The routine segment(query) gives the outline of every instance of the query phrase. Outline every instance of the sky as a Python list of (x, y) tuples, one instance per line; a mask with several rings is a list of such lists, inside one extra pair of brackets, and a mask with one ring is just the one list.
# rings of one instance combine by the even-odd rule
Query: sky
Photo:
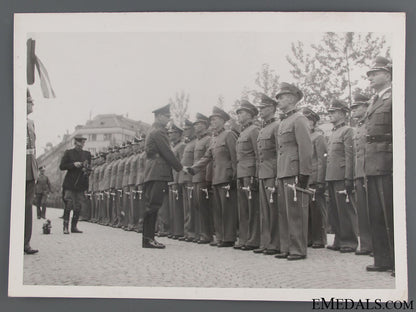
[(174, 97), (176, 92), (184, 91), (190, 95), (188, 112), (192, 120), (197, 112), (209, 115), (219, 96), (224, 96), (226, 109), (230, 109), (235, 100), (240, 98), (244, 87), (254, 88), (256, 74), (264, 63), (268, 63), (280, 77), (280, 81), (293, 82), (286, 56), (291, 53), (291, 43), (300, 40), (307, 45), (318, 41), (322, 33), (258, 32), (186, 32), (64, 33), (31, 33), (27, 35), (36, 40), (36, 53), (46, 67), (56, 95), (56, 99), (44, 99), (41, 94), (38, 77), (34, 85), (30, 87), (35, 103), (34, 112), (30, 117), (35, 123), (37, 138), (37, 148), (39, 155), (49, 141), (54, 145), (60, 142), (64, 133), (72, 133), (76, 125), (85, 124), (88, 119), (97, 115), (110, 113), (121, 114), (130, 118), (152, 123), (153, 117), (152, 110), (167, 104), (170, 97)]

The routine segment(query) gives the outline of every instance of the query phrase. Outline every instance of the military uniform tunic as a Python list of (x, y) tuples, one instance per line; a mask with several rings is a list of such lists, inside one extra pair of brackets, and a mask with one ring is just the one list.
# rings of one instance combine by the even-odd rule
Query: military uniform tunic
[(279, 219), (280, 249), (282, 253), (288, 253), (292, 255), (306, 256), (307, 248), (308, 220), (308, 215), (309, 197), (305, 194), (301, 192), (297, 192), (298, 201), (294, 201), (294, 191), (286, 185), (296, 183), (296, 178), (300, 175), (305, 175), (310, 176), (312, 173), (312, 161), (313, 147), (308, 126), (307, 118), (300, 111), (292, 110), (283, 115), (279, 127), (276, 132), (278, 153), (277, 158), (278, 198)]
[[(237, 141), (236, 147), (237, 151), (237, 181), (239, 221), (239, 244), (244, 246), (246, 245), (255, 248), (259, 247), (260, 239), (260, 220), (259, 215), (260, 213), (258, 191), (258, 160), (257, 139), (259, 134), (259, 130), (257, 126), (250, 123), (243, 128)], [(248, 190), (242, 188), (250, 188)]]
[(275, 132), (280, 123), (273, 118), (269, 121), (263, 122), (263, 126), (260, 130), (257, 140), (258, 156), (259, 199), (260, 211), (260, 240), (259, 245), (260, 249), (266, 249), (278, 251), (280, 246), (277, 199), (277, 194), (275, 184), (275, 180), (277, 172), (277, 157)]
[(212, 138), (212, 143), (205, 154), (192, 168), (196, 173), (207, 166), (212, 159), (212, 181), (216, 213), (214, 215), (216, 219), (214, 222), (217, 226), (216, 233), (218, 243), (224, 242), (228, 243), (236, 241), (237, 216), (236, 193), (236, 178), (237, 174), (236, 167), (236, 142), (237, 138), (235, 133), (231, 131), (222, 129)]
[(392, 172), (393, 168), (392, 157), (392, 90), (389, 88), (376, 94), (366, 113), (365, 120), (367, 135), (365, 150), (365, 171), (367, 178), (368, 206), (371, 225), (374, 260), (374, 265), (382, 267), (387, 267), (394, 268), (394, 239), (393, 216), (393, 181)]
[(357, 249), (358, 243), (356, 229), (357, 215), (351, 203), (350, 195), (338, 193), (346, 191), (345, 180), (353, 180), (353, 166), (354, 162), (353, 153), (353, 129), (342, 123), (334, 127), (328, 143), (328, 152), (326, 178), (328, 185), (330, 200), (329, 221), (335, 233), (334, 246), (338, 248), (348, 248)]

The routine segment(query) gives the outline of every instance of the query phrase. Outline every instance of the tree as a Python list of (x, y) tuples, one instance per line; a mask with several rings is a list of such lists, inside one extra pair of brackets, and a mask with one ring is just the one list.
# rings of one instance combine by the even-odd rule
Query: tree
[[(271, 97), (272, 98), (274, 97), (278, 89), (279, 83), (279, 77), (276, 73), (275, 70), (272, 69), (269, 64), (265, 63), (261, 65), (261, 67), (260, 71), (256, 73), (255, 85), (259, 88), (258, 92), (259, 91)], [(248, 94), (250, 92), (247, 92), (247, 96)]]
[(225, 99), (223, 95), (219, 95), (217, 101), (217, 107), (221, 108), (219, 109), (224, 109)]
[(171, 110), (172, 118), (175, 124), (181, 127), (183, 127), (185, 119), (189, 118), (189, 114), (187, 113), (189, 102), (189, 94), (184, 94), (186, 93), (182, 90), (180, 93), (176, 92), (175, 96), (172, 100), (170, 97), (168, 102), (171, 106)]
[[(292, 44), (292, 55), (285, 57), (292, 68), (290, 72), (304, 94), (303, 103), (310, 105), (318, 112), (325, 112), (330, 103), (333, 98), (339, 98), (345, 100), (350, 104), (352, 103), (353, 90), (363, 85), (362, 81), (365, 77), (366, 68), (369, 68), (377, 55), (383, 55), (390, 57), (390, 48), (386, 46), (386, 42), (385, 37), (372, 33), (337, 33), (329, 32), (324, 34), (320, 42), (309, 46), (305, 47), (304, 43), (299, 41)], [(364, 90), (368, 93), (369, 90)]]

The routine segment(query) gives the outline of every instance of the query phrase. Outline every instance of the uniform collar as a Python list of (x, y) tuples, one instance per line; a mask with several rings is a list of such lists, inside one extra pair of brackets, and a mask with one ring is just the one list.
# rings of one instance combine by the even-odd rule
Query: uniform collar
[(298, 109), (294, 108), (293, 109), (285, 113), (281, 113), (280, 116), (280, 117), (282, 120), (287, 118), (297, 112), (297, 110)]
[(242, 126), (241, 127), (241, 133), (243, 131), (252, 125), (254, 123), (251, 121), (246, 124)]
[(184, 142), (187, 143), (188, 143), (194, 140), (195, 138), (195, 136), (190, 136), (192, 137), (185, 137), (185, 138)]
[(208, 135), (208, 133), (207, 132), (203, 132), (203, 133), (196, 137), (199, 139), (201, 139)]
[(346, 125), (346, 122), (345, 121), (333, 127), (332, 131), (335, 131), (340, 128)]
[(262, 128), (263, 128), (272, 123), (276, 120), (275, 119), (274, 117), (272, 118), (267, 121), (263, 121), (262, 124)]
[(217, 136), (222, 133), (225, 129), (226, 128), (222, 128), (219, 130), (214, 132), (213, 135), (216, 136)]
[(382, 90), (377, 93), (378, 97), (379, 98), (380, 98), (386, 93), (390, 91), (391, 91), (391, 86), (388, 87)]

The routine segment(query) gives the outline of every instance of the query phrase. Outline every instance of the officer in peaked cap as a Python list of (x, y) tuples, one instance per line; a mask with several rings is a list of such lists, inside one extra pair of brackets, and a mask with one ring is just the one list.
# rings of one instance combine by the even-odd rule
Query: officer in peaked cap
[(330, 113), (334, 112), (338, 110), (345, 112), (345, 113), (350, 111), (346, 102), (341, 100), (335, 99), (331, 102), (330, 108), (329, 106), (328, 111)]
[(360, 249), (355, 252), (356, 255), (369, 255), (372, 251), (372, 246), (370, 225), (370, 221), (368, 216), (367, 199), (366, 201), (367, 195), (365, 183), (365, 170), (364, 161), (365, 153), (366, 131), (364, 121), (365, 113), (369, 104), (369, 97), (360, 93), (354, 94), (354, 101), (351, 106), (352, 112), (352, 118), (356, 125), (353, 138), (354, 142), (354, 182), (356, 206), (360, 239)]
[(213, 109), (213, 111), (209, 118), (210, 122), (211, 121), (213, 117), (218, 117), (222, 118), (225, 122), (229, 120), (230, 120), (230, 115), (220, 108), (216, 106), (214, 106)]
[(184, 130), (187, 130), (193, 127), (193, 121), (192, 123), (189, 119), (185, 119), (184, 124)]
[(374, 265), (367, 266), (367, 271), (384, 271), (394, 269), (394, 237), (393, 214), (393, 191), (392, 134), (392, 67), (391, 63), (388, 59), (379, 56), (376, 59), (373, 66), (367, 73), (371, 88), (376, 91), (367, 110), (364, 121), (366, 129), (365, 162), (365, 174), (367, 178), (368, 205), (369, 215), (371, 225), (374, 260)]
[(205, 123), (208, 128), (209, 124), (209, 118), (206, 116), (200, 113), (197, 113), (196, 115), (196, 119), (193, 124), (194, 124), (195, 127), (195, 124), (200, 123)]
[(168, 194), (168, 187), (167, 182), (173, 181), (172, 168), (176, 171), (180, 171), (183, 167), (172, 151), (170, 147), (168, 135), (166, 127), (170, 119), (170, 104), (153, 111), (155, 120), (148, 132), (145, 142), (146, 162), (145, 161), (144, 175), (145, 209), (143, 223), (142, 248), (165, 248), (165, 246), (154, 239), (155, 233), (155, 227), (158, 211)]
[(282, 82), (279, 86), (279, 88), (275, 97), (278, 99), (280, 95), (287, 94), (291, 94), (295, 95), (298, 99), (297, 101), (299, 101), (303, 98), (303, 94), (301, 90), (299, 89), (294, 85), (284, 82)]
[(210, 123), (214, 133), (212, 143), (203, 157), (201, 158), (189, 168), (190, 172), (196, 174), (206, 167), (212, 160), (213, 171), (212, 169), (212, 183), (215, 203), (214, 208), (216, 210), (214, 223), (216, 232), (218, 247), (232, 247), (236, 239), (237, 223), (236, 184), (236, 144), (237, 136), (233, 131), (225, 130), (224, 125), (230, 118), (229, 114), (214, 105), (212, 114), (210, 117)]
[(259, 247), (260, 235), (259, 203), (258, 190), (258, 160), (257, 140), (259, 133), (259, 128), (253, 123), (253, 119), (258, 113), (258, 109), (247, 100), (242, 100), (236, 111), (238, 122), (241, 127), (241, 132), (236, 144), (237, 162), (237, 197), (239, 216), (239, 239), (238, 244), (233, 248), (245, 250), (252, 250)]
[(170, 116), (170, 104), (169, 104), (167, 105), (166, 105), (160, 108), (154, 110), (151, 112), (155, 114), (153, 115), (163, 115), (171, 117)]
[(277, 178), (278, 200), (280, 245), (281, 253), (275, 256), (278, 258), (287, 258), (287, 260), (299, 260), (306, 258), (307, 248), (308, 218), (308, 197), (303, 190), (308, 187), (309, 178), (312, 172), (312, 161), (313, 147), (307, 118), (298, 110), (297, 104), (303, 96), (302, 92), (295, 86), (287, 83), (281, 83), (277, 92), (276, 97), (279, 109), (282, 111), (280, 124), (275, 133), (278, 153), (277, 158)]
[(184, 129), (183, 129), (175, 124), (173, 123), (172, 123), (168, 131), (168, 133), (178, 132), (182, 134)]
[(315, 198), (309, 202), (309, 208), (308, 244), (313, 248), (324, 248), (327, 241), (326, 227), (327, 213), (325, 197), (325, 185), (326, 163), (327, 147), (325, 138), (320, 131), (316, 131), (316, 125), (320, 118), (318, 114), (308, 107), (303, 108), (303, 113), (308, 119), (311, 138), (313, 146), (312, 165), (312, 172), (309, 180), (310, 188), (315, 190)]
[[(260, 102), (258, 106), (260, 116), (262, 121), (262, 125), (257, 138), (258, 162), (259, 193), (260, 219), (260, 239), (258, 247), (253, 250), (254, 253), (263, 253), (269, 255), (277, 254), (280, 248), (280, 243), (278, 223), (278, 215), (275, 182), (276, 175), (277, 157), (275, 132), (279, 125), (279, 121), (275, 119), (277, 103), (275, 100), (262, 93), (259, 93)], [(250, 248), (249, 244), (247, 242), (247, 247)]]
[[(212, 194), (209, 183), (207, 180), (207, 174), (208, 166), (204, 167), (198, 173), (193, 176), (192, 181), (194, 183), (196, 199), (195, 204), (199, 225), (199, 231), (197, 234), (198, 244), (206, 244), (213, 241), (213, 209), (211, 208), (212, 198)], [(194, 128), (197, 139), (195, 145), (193, 162), (196, 163), (204, 156), (211, 143), (211, 138), (207, 131), (209, 124), (209, 118), (197, 112), (196, 116), (196, 120), (194, 123)]]
[(380, 56), (377, 56), (372, 66), (368, 72), (367, 70), (367, 76), (370, 76), (370, 74), (375, 72), (378, 71), (385, 71), (391, 74), (392, 74), (392, 65), (390, 60), (384, 57)]
[(79, 142), (83, 142), (84, 140), (84, 142), (88, 139), (80, 134), (76, 134), (74, 137), (74, 140)]
[(260, 110), (263, 108), (271, 106), (273, 106), (275, 109), (277, 105), (277, 102), (265, 94), (263, 93), (258, 93), (259, 99), (259, 103), (257, 106)]
[(353, 153), (353, 129), (346, 124), (346, 115), (349, 110), (345, 102), (334, 98), (328, 111), (330, 114), (330, 121), (334, 125), (328, 144), (328, 151), (326, 177), (328, 185), (330, 204), (328, 214), (329, 221), (335, 233), (334, 243), (326, 248), (344, 253), (351, 252), (355, 252), (358, 245), (358, 240), (355, 227), (356, 221), (356, 215), (351, 202), (353, 187), (353, 168), (354, 164)]

